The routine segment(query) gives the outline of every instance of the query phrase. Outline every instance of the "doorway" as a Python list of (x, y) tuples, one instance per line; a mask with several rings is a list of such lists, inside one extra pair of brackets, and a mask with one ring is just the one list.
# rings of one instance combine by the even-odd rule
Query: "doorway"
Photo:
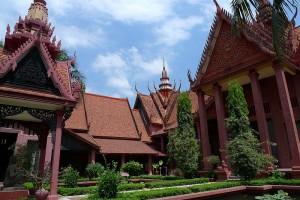
[(8, 167), (9, 161), (10, 156), (12, 156), (14, 152), (14, 145), (16, 142), (17, 138), (17, 134), (13, 133), (0, 133), (0, 159), (1, 163), (0, 168), (0, 182), (4, 182), (2, 181), (4, 180), (7, 167)]

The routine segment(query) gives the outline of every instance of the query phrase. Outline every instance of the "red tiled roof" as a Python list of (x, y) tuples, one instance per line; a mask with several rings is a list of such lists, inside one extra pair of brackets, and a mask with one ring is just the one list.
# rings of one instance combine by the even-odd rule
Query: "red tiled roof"
[(84, 108), (83, 96), (81, 94), (80, 100), (82, 100), (78, 102), (72, 113), (71, 117), (67, 120), (65, 124), (65, 128), (69, 129), (84, 130), (88, 130), (88, 126), (86, 122), (86, 116)]
[(125, 138), (136, 139), (140, 139), (134, 122), (133, 117), (131, 114), (131, 109), (129, 105), (128, 99), (122, 98), (115, 98), (97, 95), (85, 93), (84, 95), (85, 107), (86, 105), (87, 120), (90, 126), (89, 128), (89, 132), (92, 136), (97, 137)]
[(76, 137), (84, 142), (89, 144), (93, 146), (94, 147), (99, 148), (99, 146), (96, 141), (92, 136), (87, 133), (80, 133), (72, 131), (68, 129), (64, 129), (66, 132)]
[(107, 154), (147, 154), (156, 155), (159, 153), (153, 149), (149, 146), (141, 141), (129, 140), (106, 139), (95, 139), (98, 144), (101, 148), (100, 153)]
[(3, 48), (0, 47), (0, 61), (1, 61), (7, 58), (7, 55), (4, 53)]
[(141, 133), (141, 140), (144, 142), (151, 142), (151, 139), (145, 126), (140, 113), (139, 110), (135, 109), (133, 109), (133, 113), (135, 120), (136, 123), (138, 127), (139, 133)]
[(142, 104), (146, 112), (148, 117), (152, 123), (158, 124), (162, 124), (162, 120), (160, 116), (159, 115), (158, 110), (157, 110), (153, 101), (151, 97), (152, 96), (149, 96), (142, 94), (139, 93), (138, 96), (141, 99), (142, 103)]

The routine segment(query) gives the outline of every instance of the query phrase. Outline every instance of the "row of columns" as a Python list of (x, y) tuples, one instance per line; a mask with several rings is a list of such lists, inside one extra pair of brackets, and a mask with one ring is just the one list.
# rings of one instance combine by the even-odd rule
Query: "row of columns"
[[(289, 146), (292, 156), (292, 164), (294, 169), (300, 169), (300, 149), (299, 140), (292, 108), (288, 89), (285, 74), (283, 68), (278, 63), (274, 63), (273, 69), (274, 68), (277, 85), (282, 109), (282, 112), (290, 146)], [(251, 70), (249, 74), (255, 109), (259, 132), (260, 140), (264, 153), (268, 155), (272, 155), (271, 150), (270, 141), (262, 97), (259, 80), (259, 74), (255, 70)], [(222, 89), (220, 85), (214, 84), (213, 88), (214, 92), (217, 119), (219, 136), (219, 142), (221, 159), (228, 163), (226, 157), (226, 149), (227, 133), (225, 123), (225, 108), (223, 99), (222, 94)], [(209, 140), (207, 120), (206, 110), (205, 103), (205, 93), (200, 90), (197, 92), (199, 107), (200, 135), (202, 148), (203, 161), (204, 165), (204, 170), (210, 169), (209, 164), (205, 158), (211, 155), (211, 149)]]

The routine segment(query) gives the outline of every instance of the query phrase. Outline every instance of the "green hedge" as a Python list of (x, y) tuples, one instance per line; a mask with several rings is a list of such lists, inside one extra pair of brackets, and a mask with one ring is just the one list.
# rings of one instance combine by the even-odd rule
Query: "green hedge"
[(291, 180), (287, 179), (259, 179), (257, 180), (246, 181), (242, 183), (245, 185), (254, 186), (271, 185), (291, 185), (298, 186), (296, 185), (300, 186), (300, 180), (296, 180), (292, 179)]
[(126, 191), (135, 190), (139, 190), (144, 189), (145, 185), (144, 183), (129, 183), (124, 184), (119, 184), (118, 187), (118, 191)]
[(193, 193), (192, 192), (190, 189), (186, 188), (167, 188), (169, 189), (157, 190), (143, 191), (135, 192), (130, 194), (122, 193), (118, 195), (118, 198), (123, 199), (136, 199), (143, 200), (157, 198), (172, 196), (187, 194)]
[(177, 180), (167, 181), (155, 182), (151, 182), (145, 183), (145, 187), (148, 188), (157, 188), (168, 187), (184, 185), (198, 184), (202, 183), (209, 182), (209, 179), (207, 178), (197, 178), (195, 179), (191, 179)]
[(97, 186), (90, 186), (88, 187), (82, 187), (72, 188), (58, 187), (58, 191), (57, 191), (59, 195), (66, 196), (70, 196), (79, 195), (95, 193), (97, 189)]
[(233, 187), (240, 186), (242, 185), (241, 182), (237, 181), (234, 181), (230, 182), (219, 182), (208, 184), (194, 186), (188, 187), (193, 193), (208, 191), (213, 190), (228, 188)]
[(184, 178), (182, 177), (174, 176), (170, 176), (154, 175), (142, 175), (138, 176), (132, 176), (129, 178), (134, 179), (153, 179), (168, 180), (180, 180)]

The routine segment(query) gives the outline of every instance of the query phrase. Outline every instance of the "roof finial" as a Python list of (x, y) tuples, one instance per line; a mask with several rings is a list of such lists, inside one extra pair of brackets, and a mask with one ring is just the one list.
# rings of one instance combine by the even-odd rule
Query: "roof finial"
[(215, 4), (217, 9), (217, 13), (220, 14), (222, 13), (222, 10), (220, 6), (217, 1), (218, 0), (213, 0)]
[(163, 70), (165, 70), (165, 59), (163, 57)]

